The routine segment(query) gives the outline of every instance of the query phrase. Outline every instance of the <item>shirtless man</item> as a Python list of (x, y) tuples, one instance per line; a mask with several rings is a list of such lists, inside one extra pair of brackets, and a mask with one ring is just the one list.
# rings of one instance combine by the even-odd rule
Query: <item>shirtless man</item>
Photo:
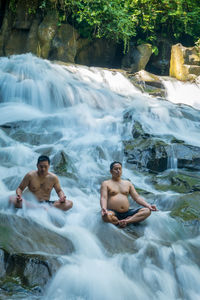
[[(121, 227), (126, 227), (128, 224), (141, 222), (151, 215), (151, 211), (156, 211), (157, 209), (155, 205), (151, 205), (146, 202), (136, 191), (133, 185), (127, 180), (121, 180), (122, 170), (122, 163), (114, 161), (110, 166), (110, 172), (113, 178), (103, 182), (101, 186), (101, 196), (100, 201), (102, 218), (104, 222), (108, 222)], [(129, 209), (128, 195), (130, 195), (138, 204), (143, 206), (145, 208)]]
[[(27, 173), (20, 184), (16, 190), (16, 196), (10, 197), (9, 202), (13, 204), (15, 208), (22, 208), (22, 201), (24, 201), (22, 198), (22, 193), (27, 186), (29, 190), (37, 198), (38, 202), (42, 203), (46, 202), (51, 204), (55, 207), (65, 211), (69, 210), (73, 205), (72, 201), (66, 199), (66, 197), (61, 187), (57, 176), (54, 174), (48, 171), (50, 166), (50, 160), (48, 156), (43, 156), (43, 155), (38, 158), (37, 167), (37, 171), (31, 171)], [(51, 192), (53, 188), (54, 188), (59, 198), (59, 200), (51, 202), (49, 201)]]

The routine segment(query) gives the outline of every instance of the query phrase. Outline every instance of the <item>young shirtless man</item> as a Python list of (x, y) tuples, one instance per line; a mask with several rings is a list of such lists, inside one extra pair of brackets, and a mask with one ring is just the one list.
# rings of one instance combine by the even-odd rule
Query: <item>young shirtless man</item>
[[(66, 197), (61, 187), (57, 176), (49, 171), (50, 164), (50, 160), (48, 156), (43, 156), (43, 155), (38, 158), (37, 167), (37, 171), (31, 171), (27, 173), (20, 184), (16, 190), (16, 196), (10, 197), (9, 202), (13, 204), (15, 208), (22, 208), (22, 201), (24, 201), (22, 198), (22, 194), (25, 188), (28, 187), (29, 191), (37, 198), (38, 202), (42, 203), (44, 202), (52, 204), (55, 207), (65, 211), (69, 210), (73, 205), (72, 201), (66, 199)], [(53, 188), (54, 188), (59, 198), (57, 201), (52, 202), (49, 201), (51, 192)]]
[[(127, 180), (121, 180), (122, 170), (122, 164), (119, 162), (113, 162), (110, 166), (110, 171), (113, 178), (103, 182), (101, 186), (101, 196), (100, 201), (102, 218), (104, 222), (107, 222), (124, 227), (131, 223), (137, 223), (142, 221), (146, 219), (151, 213), (151, 211), (156, 211), (157, 209), (155, 205), (151, 205), (146, 202), (136, 191), (133, 185)], [(145, 208), (129, 209), (129, 204), (128, 195), (130, 195), (138, 204), (143, 206)]]

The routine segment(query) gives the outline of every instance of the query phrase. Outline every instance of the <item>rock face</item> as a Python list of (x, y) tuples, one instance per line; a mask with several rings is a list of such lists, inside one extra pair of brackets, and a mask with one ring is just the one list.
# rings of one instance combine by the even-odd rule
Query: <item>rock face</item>
[(4, 5), (0, 3), (0, 13), (1, 17), (0, 24), (0, 56), (6, 56), (30, 52), (45, 59), (59, 60), (64, 62), (84, 64), (90, 66), (108, 67), (119, 66), (116, 58), (116, 54), (118, 47), (114, 42), (103, 39), (95, 40), (89, 40), (85, 38), (80, 38), (77, 30), (72, 26), (66, 22), (60, 24), (59, 17), (59, 13), (56, 7), (55, 1), (51, 1), (54, 6), (54, 9), (49, 9), (45, 14), (41, 8), (41, 4), (36, 0), (18, 0), (14, 1), (7, 1)]
[[(168, 169), (174, 158), (176, 159), (177, 168), (182, 169), (186, 169), (194, 171), (200, 171), (200, 148), (190, 145), (184, 144), (183, 142), (171, 139), (171, 143), (167, 143), (157, 137), (151, 135), (143, 130), (142, 125), (137, 121), (133, 121), (133, 127), (132, 131), (133, 139), (134, 140), (124, 141), (124, 152), (127, 158), (127, 164), (134, 164), (137, 168), (149, 170), (151, 172), (162, 172)], [(125, 116), (125, 119), (131, 120), (131, 113), (127, 113)]]
[(170, 76), (171, 76), (183, 81), (192, 80), (196, 79), (200, 74), (200, 48), (196, 47), (192, 47), (188, 48), (185, 47), (180, 44), (175, 44), (177, 45), (172, 46), (171, 56), (170, 67)]

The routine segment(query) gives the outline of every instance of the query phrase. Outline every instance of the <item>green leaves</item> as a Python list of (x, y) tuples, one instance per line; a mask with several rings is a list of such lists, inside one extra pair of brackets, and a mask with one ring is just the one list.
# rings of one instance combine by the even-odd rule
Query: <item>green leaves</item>
[[(128, 48), (129, 41), (135, 37), (136, 41), (141, 39), (145, 42), (149, 42), (156, 45), (157, 36), (162, 36), (169, 37), (175, 41), (183, 40), (187, 34), (194, 42), (199, 38), (200, 26), (200, 9), (199, 0), (113, 0), (57, 0), (55, 4), (59, 10), (61, 15), (60, 22), (69, 22), (78, 29), (81, 35), (88, 38), (105, 38), (114, 40), (118, 42), (124, 41), (124, 51)], [(41, 4), (41, 9), (47, 9), (47, 3), (50, 3), (50, 0), (40, 0)], [(14, 3), (14, 0), (9, 3)]]

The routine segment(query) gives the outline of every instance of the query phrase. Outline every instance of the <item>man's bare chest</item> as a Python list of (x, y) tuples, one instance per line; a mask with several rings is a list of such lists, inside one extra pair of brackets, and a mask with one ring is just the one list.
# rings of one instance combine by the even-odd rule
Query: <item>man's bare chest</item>
[(47, 192), (51, 191), (53, 187), (53, 183), (52, 180), (46, 179), (40, 180), (33, 179), (30, 183), (28, 187), (29, 187), (29, 188), (32, 192), (36, 192), (40, 191)]
[(129, 186), (128, 186), (124, 184), (113, 184), (109, 186), (108, 187), (108, 195), (110, 196), (114, 196), (120, 194), (128, 196), (129, 192)]

